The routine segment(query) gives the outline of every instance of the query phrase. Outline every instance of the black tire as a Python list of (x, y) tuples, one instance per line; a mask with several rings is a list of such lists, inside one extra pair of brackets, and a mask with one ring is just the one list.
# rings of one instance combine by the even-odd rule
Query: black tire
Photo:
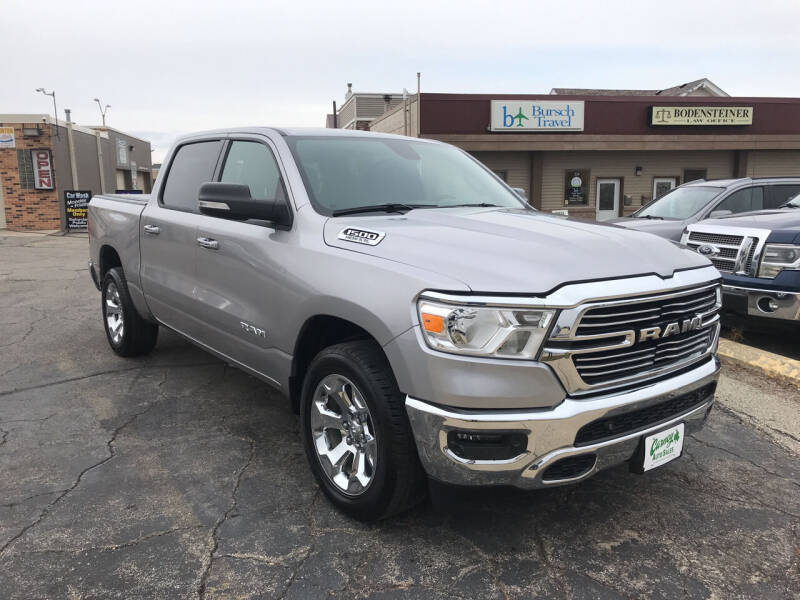
[[(391, 368), (380, 346), (373, 341), (353, 341), (332, 346), (321, 351), (311, 363), (304, 379), (300, 407), (302, 437), (309, 464), (318, 483), (331, 502), (348, 515), (363, 521), (372, 521), (388, 517), (409, 509), (423, 499), (427, 490), (427, 480), (419, 460), (412, 432), (405, 409), (404, 398), (399, 390)], [(314, 444), (311, 421), (311, 411), (315, 393), (322, 380), (331, 375), (343, 376), (354, 384), (368, 407), (377, 445), (377, 459), (371, 482), (363, 492), (356, 496), (344, 494), (326, 474)]]
[[(158, 334), (158, 325), (148, 322), (141, 317), (132, 303), (124, 274), (120, 267), (111, 268), (105, 275), (101, 285), (101, 308), (104, 328), (109, 344), (114, 352), (123, 357), (132, 357), (147, 354), (153, 349), (156, 343)], [(122, 328), (118, 333), (113, 331), (109, 322), (109, 317), (115, 315), (115, 307), (108, 303), (110, 297), (113, 304), (117, 304), (121, 310)]]

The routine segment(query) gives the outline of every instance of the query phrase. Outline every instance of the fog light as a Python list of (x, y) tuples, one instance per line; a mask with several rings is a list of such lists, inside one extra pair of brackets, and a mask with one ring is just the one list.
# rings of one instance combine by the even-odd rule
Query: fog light
[(466, 460), (504, 460), (513, 458), (523, 453), (527, 446), (527, 435), (523, 432), (492, 432), (457, 430), (448, 431), (447, 439), (448, 449), (457, 456)]
[(780, 307), (777, 301), (771, 298), (767, 297), (761, 297), (757, 303), (758, 307), (762, 312), (769, 313), (775, 312)]

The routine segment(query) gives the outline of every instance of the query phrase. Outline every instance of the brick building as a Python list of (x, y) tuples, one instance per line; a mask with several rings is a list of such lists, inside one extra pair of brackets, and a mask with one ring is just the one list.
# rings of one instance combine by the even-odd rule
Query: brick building
[(51, 116), (40, 114), (1, 114), (0, 119), (0, 228), (24, 230), (61, 230), (67, 228), (64, 201), (65, 191), (87, 191), (93, 193), (149, 193), (152, 184), (151, 177), (150, 143), (109, 128), (88, 128), (61, 121), (56, 125)]

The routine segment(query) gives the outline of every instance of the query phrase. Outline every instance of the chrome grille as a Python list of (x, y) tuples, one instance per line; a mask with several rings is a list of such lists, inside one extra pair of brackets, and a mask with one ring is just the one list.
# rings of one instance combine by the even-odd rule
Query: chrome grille
[(756, 238), (751, 246), (747, 256), (745, 260), (745, 267), (744, 269), (745, 273), (751, 273), (751, 267), (752, 269), (754, 255), (756, 251), (757, 245), (758, 240)]
[(738, 235), (717, 234), (697, 231), (692, 231), (689, 235), (689, 241), (692, 242), (717, 244), (734, 246), (738, 248), (744, 236)]
[(661, 340), (649, 341), (638, 345), (640, 349), (633, 352), (626, 349), (582, 354), (574, 357), (577, 372), (586, 383), (596, 384), (634, 375), (644, 370), (660, 369), (683, 361), (695, 355), (699, 355), (707, 350), (711, 342), (710, 330), (698, 332), (694, 331)]
[(578, 395), (639, 383), (688, 366), (708, 355), (715, 346), (719, 330), (719, 311), (721, 307), (720, 284), (714, 283), (697, 287), (644, 296), (593, 302), (562, 312), (552, 335), (545, 346), (541, 359), (553, 367), (571, 394)]
[(716, 258), (711, 258), (709, 259), (716, 268), (721, 272), (732, 273), (735, 267), (735, 260), (727, 260)]
[[(702, 244), (710, 244), (715, 246), (718, 253), (707, 257), (718, 270), (725, 273), (733, 273), (738, 272), (751, 273), (753, 262), (759, 239), (754, 237), (738, 235), (721, 234), (698, 231), (691, 231), (685, 244), (691, 249), (697, 251)], [(747, 256), (739, 256), (745, 252)]]
[(610, 307), (594, 308), (585, 311), (575, 331), (578, 336), (622, 331), (629, 328), (640, 329), (656, 326), (665, 322), (678, 321), (712, 309), (717, 301), (716, 288), (708, 288), (667, 300), (659, 299)]

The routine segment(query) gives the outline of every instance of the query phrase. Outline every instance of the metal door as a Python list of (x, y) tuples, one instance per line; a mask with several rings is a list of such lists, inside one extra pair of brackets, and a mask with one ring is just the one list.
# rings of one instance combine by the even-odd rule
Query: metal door
[(619, 216), (620, 196), (620, 179), (597, 179), (596, 186), (596, 221), (602, 221), (618, 217)]

